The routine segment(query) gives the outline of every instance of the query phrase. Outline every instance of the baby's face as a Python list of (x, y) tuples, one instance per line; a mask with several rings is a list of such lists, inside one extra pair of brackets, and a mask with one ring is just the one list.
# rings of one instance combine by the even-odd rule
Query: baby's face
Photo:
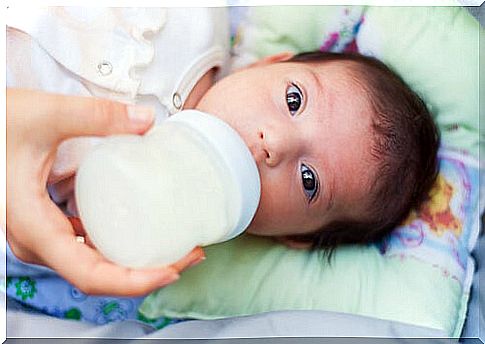
[(242, 136), (255, 158), (261, 178), (261, 201), (255, 217), (248, 229), (250, 233), (268, 236), (280, 236), (312, 233), (327, 223), (343, 217), (360, 218), (365, 214), (370, 183), (376, 172), (370, 155), (371, 137), (371, 109), (363, 91), (353, 81), (344, 64), (337, 62), (315, 65), (286, 62), (282, 63), (264, 63), (244, 69), (228, 76), (211, 87), (198, 103), (197, 108), (213, 114), (227, 122)]

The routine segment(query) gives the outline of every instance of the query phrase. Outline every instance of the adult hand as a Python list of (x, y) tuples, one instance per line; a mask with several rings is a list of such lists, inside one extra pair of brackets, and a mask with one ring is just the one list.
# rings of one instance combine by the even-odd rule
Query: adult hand
[(37, 91), (7, 88), (7, 239), (14, 254), (20, 259), (26, 262), (48, 266), (82, 291), (88, 294), (98, 294), (128, 296), (142, 295), (177, 280), (182, 270), (203, 260), (205, 254), (201, 248), (196, 248), (181, 260), (170, 266), (153, 269), (131, 269), (115, 265), (106, 259), (91, 245), (80, 243), (76, 236), (86, 236), (82, 227), (76, 220), (72, 223), (51, 200), (46, 188), (51, 168), (56, 155), (57, 148), (62, 141), (72, 137), (85, 136), (100, 136), (125, 133), (142, 134), (153, 124), (154, 112), (148, 108), (132, 106), (112, 101), (87, 97), (64, 96)]

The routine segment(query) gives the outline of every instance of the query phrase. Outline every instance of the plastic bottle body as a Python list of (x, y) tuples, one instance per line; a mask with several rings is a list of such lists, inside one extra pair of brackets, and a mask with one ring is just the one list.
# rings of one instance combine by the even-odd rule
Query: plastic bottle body
[[(85, 158), (80, 167), (76, 180), (76, 196), (80, 217), (87, 232), (96, 247), (109, 259), (121, 265), (136, 268), (166, 265), (177, 261), (197, 245), (203, 246), (226, 240), (245, 229), (237, 228), (238, 233), (234, 233), (235, 227), (240, 227), (243, 205), (244, 184), (234, 174), (221, 154), (207, 138), (207, 133), (199, 133), (193, 128), (176, 121), (166, 121), (143, 136), (119, 136), (109, 138)], [(250, 223), (245, 214), (244, 227)], [(259, 176), (257, 198), (259, 202)], [(250, 217), (254, 215), (256, 204)]]

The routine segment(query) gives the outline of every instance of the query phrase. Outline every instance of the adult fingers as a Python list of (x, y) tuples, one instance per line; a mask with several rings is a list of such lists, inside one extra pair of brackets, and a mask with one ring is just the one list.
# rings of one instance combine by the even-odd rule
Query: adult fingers
[(198, 264), (204, 260), (205, 260), (205, 254), (202, 248), (200, 247), (195, 247), (191, 252), (181, 259), (175, 263), (174, 263), (170, 266), (177, 271), (181, 272), (188, 268), (197, 264)]
[[(191, 267), (200, 263), (206, 259), (204, 251), (201, 247), (196, 247), (180, 260), (170, 265), (170, 268), (174, 271), (179, 273), (190, 267)], [(68, 219), (75, 233), (78, 237), (82, 237), (84, 239), (77, 241), (86, 243), (89, 247), (95, 248), (87, 233), (82, 224), (81, 220), (77, 217), (73, 216), (69, 216)]]
[(64, 239), (65, 244), (57, 246), (62, 248), (57, 257), (65, 257), (70, 254), (81, 263), (73, 268), (72, 264), (66, 264), (65, 260), (60, 261), (53, 267), (57, 271), (86, 294), (97, 295), (138, 296), (144, 295), (158, 288), (161, 288), (178, 280), (180, 276), (179, 271), (200, 262), (200, 254), (193, 254), (185, 258), (182, 266), (173, 267), (173, 266), (157, 268), (143, 269), (132, 269), (116, 265), (110, 262), (100, 255), (98, 251), (84, 244), (70, 240), (67, 235)]
[(94, 249), (95, 249), (95, 247), (93, 243), (87, 233), (79, 218), (80, 217), (71, 216), (67, 217), (71, 225), (76, 236), (76, 241), (80, 243), (83, 243)]
[[(157, 288), (159, 288), (174, 282), (179, 278), (179, 274), (172, 268), (146, 269), (132, 269), (118, 266), (108, 261), (96, 250), (82, 243), (78, 242), (71, 237), (67, 235), (57, 239), (58, 245), (52, 255), (53, 259), (47, 263), (62, 276), (77, 287), (86, 294), (95, 295), (137, 296), (144, 295)], [(74, 264), (69, 262), (69, 257), (75, 258), (78, 263)]]
[(55, 100), (51, 104), (58, 104), (55, 110), (60, 132), (64, 134), (65, 138), (75, 136), (100, 136), (112, 134), (129, 133), (133, 133), (140, 134), (147, 130), (154, 120), (154, 111), (150, 108), (125, 104), (105, 99), (86, 97), (69, 97), (54, 95)]
[(27, 116), (30, 124), (34, 123), (32, 116), (37, 119), (37, 131), (42, 131), (43, 135), (58, 141), (77, 136), (100, 136), (125, 133), (139, 134), (144, 132), (152, 125), (154, 118), (154, 112), (152, 108), (130, 105), (110, 100), (91, 97), (70, 96), (23, 89), (7, 89), (7, 113), (12, 115), (8, 118), (17, 119)]
[(199, 248), (195, 249), (188, 255), (172, 266), (158, 268), (140, 269), (132, 269), (116, 265), (105, 258), (95, 249), (78, 241), (75, 234), (81, 234), (82, 229), (74, 218), (70, 220), (74, 222), (75, 230), (69, 221), (62, 214), (52, 203), (50, 214), (57, 212), (56, 219), (48, 222), (57, 225), (53, 228), (44, 228), (50, 235), (37, 243), (43, 247), (41, 262), (57, 271), (62, 276), (85, 293), (97, 295), (138, 296), (143, 295), (174, 282), (179, 278), (179, 272), (188, 267), (200, 262), (203, 251)]

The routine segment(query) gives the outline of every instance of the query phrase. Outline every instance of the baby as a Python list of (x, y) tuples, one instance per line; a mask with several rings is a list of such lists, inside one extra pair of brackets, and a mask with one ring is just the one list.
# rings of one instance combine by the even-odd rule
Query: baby
[[(240, 134), (255, 158), (261, 179), (261, 198), (258, 210), (247, 231), (251, 234), (274, 237), (292, 247), (321, 249), (329, 257), (338, 245), (350, 243), (368, 243), (384, 237), (424, 198), (435, 178), (437, 167), (438, 132), (425, 105), (398, 76), (377, 60), (359, 55), (315, 52), (296, 55), (286, 53), (270, 56), (214, 82), (215, 73), (222, 68), (228, 52), (226, 35), (218, 34), (225, 26), (223, 9), (91, 9), (58, 8), (36, 14), (29, 25), (24, 12), (10, 13), (7, 34), (7, 86), (42, 90), (57, 93), (106, 98), (152, 106), (166, 115), (193, 108), (215, 115), (228, 123)], [(53, 283), (39, 279), (37, 288), (43, 290), (43, 298), (21, 299), (55, 316), (56, 309), (69, 309), (71, 305), (63, 304), (63, 293), (78, 295), (79, 291), (58, 280)], [(62, 181), (52, 186), (52, 197), (59, 202), (67, 202), (73, 211), (72, 183), (75, 164), (54, 171)], [(178, 37), (189, 37), (198, 44), (181, 45)], [(86, 21), (99, 31), (85, 33)], [(19, 297), (11, 286), (7, 291), (10, 297)], [(97, 321), (89, 318), (84, 311), (81, 320)], [(150, 32), (149, 39), (137, 33)], [(55, 35), (61, 28), (65, 35)], [(194, 22), (211, 24), (194, 26)], [(21, 270), (19, 276), (31, 273)]]
[[(184, 109), (194, 108), (217, 116), (234, 128), (247, 144), (256, 160), (261, 179), (261, 202), (248, 232), (256, 235), (273, 236), (292, 246), (322, 248), (329, 254), (338, 244), (370, 242), (383, 237), (425, 196), (435, 177), (437, 168), (436, 155), (439, 143), (438, 132), (424, 103), (402, 80), (381, 62), (361, 55), (314, 52), (295, 55), (286, 53), (270, 56), (225, 77), (213, 84), (215, 73), (223, 67), (228, 51), (227, 19), (224, 8), (162, 9), (93, 9), (52, 8), (34, 13), (30, 24), (22, 11), (10, 13), (10, 24), (16, 29), (8, 30), (7, 63), (7, 86), (38, 89), (67, 94), (92, 95), (153, 106), (166, 116)], [(58, 184), (58, 202), (72, 196), (72, 179)], [(52, 172), (69, 176), (75, 172), (76, 164), (58, 170), (55, 164)], [(183, 34), (199, 44), (188, 44), (182, 52), (178, 40)], [(86, 22), (99, 34), (89, 36), (85, 29)], [(150, 41), (142, 39), (136, 32), (151, 32)], [(63, 53), (73, 49), (81, 54), (78, 58)], [(54, 36), (58, 26), (66, 30), (66, 35)], [(74, 141), (75, 150), (86, 146), (83, 142)], [(61, 148), (58, 161), (66, 160)], [(194, 22), (203, 22), (207, 25), (190, 25)]]
[(416, 207), (426, 195), (434, 180), (437, 172), (436, 156), (439, 143), (438, 131), (424, 103), (397, 75), (376, 59), (355, 54), (311, 52), (297, 55), (283, 54), (266, 58), (219, 81), (201, 96), (195, 108), (213, 114), (230, 124), (242, 136), (256, 160), (261, 178), (262, 194), (259, 208), (247, 231), (256, 235), (273, 236), (293, 247), (321, 249), (329, 256), (339, 244), (366, 243), (381, 239), (402, 221), (412, 207)]
[(291, 247), (320, 249), (328, 258), (339, 244), (367, 243), (381, 239), (402, 221), (412, 207), (416, 207), (433, 184), (437, 171), (436, 155), (439, 144), (439, 135), (431, 116), (422, 100), (392, 71), (376, 59), (356, 54), (323, 53), (318, 51), (296, 55), (283, 53), (265, 58), (226, 77), (214, 84), (212, 80), (214, 69), (207, 72), (197, 83), (184, 104), (184, 108), (195, 108), (217, 116), (233, 127), (240, 134), (255, 158), (261, 179), (261, 200), (256, 214), (247, 231), (251, 234), (274, 237)]

